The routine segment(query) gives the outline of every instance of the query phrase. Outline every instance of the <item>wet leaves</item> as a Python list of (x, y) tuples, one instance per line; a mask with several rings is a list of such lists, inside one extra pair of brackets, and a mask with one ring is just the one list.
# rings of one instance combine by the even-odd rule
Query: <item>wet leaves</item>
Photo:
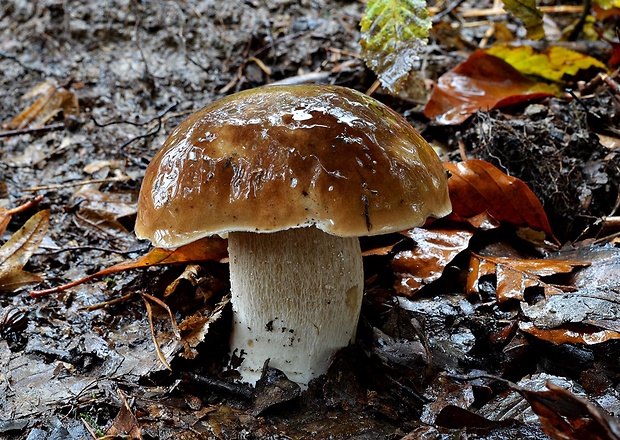
[(560, 92), (556, 87), (540, 83), (528, 78), (506, 62), (481, 50), (472, 53), (468, 59), (440, 77), (432, 92), (431, 96), (424, 108), (424, 114), (435, 123), (446, 125), (463, 123), (472, 114), (478, 110), (488, 110), (516, 104), (521, 102), (553, 96)]
[(130, 270), (147, 268), (152, 266), (173, 264), (188, 263), (200, 261), (216, 260), (218, 261), (227, 258), (228, 254), (227, 244), (227, 240), (216, 237), (207, 237), (177, 249), (171, 250), (159, 248), (154, 248), (144, 256), (134, 259), (125, 261), (75, 281), (49, 289), (31, 292), (31, 296), (35, 297), (47, 295), (60, 292), (79, 285), (102, 277), (121, 272)]
[(538, 199), (525, 183), (519, 179), (507, 175), (486, 161), (474, 159), (459, 163), (445, 163), (444, 167), (452, 174), (449, 180), (449, 190), (453, 208), (453, 215), (467, 220), (476, 227), (480, 227), (493, 220), (510, 224), (519, 227), (527, 227), (535, 231), (543, 232), (549, 237), (553, 237), (552, 230), (542, 205)]
[(440, 278), (445, 268), (457, 255), (468, 247), (469, 241), (473, 236), (473, 232), (465, 229), (432, 229), (415, 228), (402, 233), (416, 242), (413, 249), (396, 253), (392, 261), (392, 266), (396, 277), (395, 288), (397, 293), (404, 296), (411, 296), (424, 286)]
[(407, 78), (414, 64), (419, 58), (428, 37), (431, 22), (429, 14), (426, 8), (426, 2), (419, 0), (370, 0), (367, 4), (365, 16), (360, 23), (361, 33), (360, 44), (362, 48), (362, 56), (368, 67), (372, 69), (378, 77), (384, 87), (394, 94), (398, 92)]
[(612, 417), (604, 411), (589, 402), (548, 381), (547, 386), (550, 391), (532, 391), (524, 389), (518, 390), (526, 398), (542, 422), (542, 429), (553, 438), (568, 439), (616, 440), (620, 440), (620, 424), (617, 418)]
[(500, 303), (512, 299), (523, 301), (526, 288), (541, 288), (546, 298), (569, 291), (573, 291), (575, 287), (551, 284), (545, 282), (540, 278), (565, 273), (570, 273), (576, 268), (587, 266), (590, 263), (547, 259), (517, 259), (508, 257), (486, 256), (473, 254), (470, 261), (470, 270), (468, 274), (466, 290), (468, 294), (479, 293), (479, 280), (483, 277), (489, 275), (495, 275), (496, 279), (497, 299)]
[(539, 52), (530, 46), (525, 45), (516, 47), (505, 45), (497, 45), (489, 48), (486, 52), (505, 61), (520, 72), (524, 74), (546, 79), (557, 83), (570, 82), (578, 78), (592, 78), (599, 72), (606, 72), (605, 64), (590, 56), (559, 46), (554, 46)]

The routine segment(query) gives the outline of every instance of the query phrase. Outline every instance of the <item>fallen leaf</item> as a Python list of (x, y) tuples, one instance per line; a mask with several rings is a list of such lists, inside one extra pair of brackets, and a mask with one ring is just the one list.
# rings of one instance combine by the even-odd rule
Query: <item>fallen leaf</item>
[[(449, 180), (449, 191), (453, 209), (452, 217), (479, 220), (480, 215), (488, 216), (500, 222), (509, 224), (519, 227), (526, 227), (543, 232), (555, 241), (548, 219), (540, 201), (524, 182), (519, 179), (507, 175), (491, 164), (485, 161), (474, 159), (456, 164), (452, 163), (444, 163), (444, 167), (452, 174)], [(471, 223), (475, 226), (480, 222)]]
[(402, 233), (415, 241), (416, 245), (413, 249), (399, 252), (393, 257), (392, 264), (395, 277), (395, 289), (399, 295), (411, 296), (424, 286), (441, 277), (444, 269), (458, 254), (467, 248), (473, 232), (466, 230), (444, 229), (429, 229), (415, 228)]
[(49, 289), (30, 292), (31, 297), (37, 297), (60, 292), (92, 280), (124, 271), (145, 268), (158, 265), (177, 264), (213, 260), (220, 261), (228, 257), (227, 240), (215, 236), (201, 239), (189, 244), (173, 250), (169, 250), (160, 248), (154, 248), (147, 255), (134, 259), (125, 261), (78, 280), (69, 283), (64, 285)]
[(620, 340), (620, 332), (602, 329), (590, 326), (575, 324), (568, 324), (550, 329), (543, 329), (536, 327), (532, 322), (519, 322), (519, 328), (520, 330), (533, 336), (541, 340), (556, 344), (573, 344), (596, 345), (611, 340)]
[(79, 107), (77, 97), (74, 93), (69, 91), (50, 82), (45, 82), (35, 85), (22, 99), (29, 99), (38, 96), (38, 98), (27, 108), (5, 125), (6, 129), (19, 129), (24, 128), (32, 124), (35, 127), (40, 127), (53, 118), (62, 111), (65, 120), (71, 117), (76, 119), (79, 115)]
[(534, 412), (539, 416), (543, 431), (555, 439), (578, 440), (582, 439), (597, 440), (620, 440), (620, 424), (618, 420), (586, 400), (556, 385), (550, 381), (546, 384), (549, 391), (532, 391), (518, 387), (517, 391), (529, 402)]
[(127, 240), (131, 233), (127, 229), (120, 221), (123, 217), (127, 217), (135, 214), (137, 209), (137, 194), (130, 192), (119, 192), (105, 193), (98, 190), (90, 189), (85, 189), (77, 192), (73, 197), (74, 202), (79, 204), (80, 208), (75, 215), (75, 221), (78, 226), (82, 228), (90, 231), (103, 238), (108, 240), (113, 239), (119, 241)]
[(459, 124), (465, 121), (470, 115), (479, 110), (488, 110), (507, 106), (530, 100), (559, 95), (560, 91), (556, 86), (540, 83), (528, 78), (506, 62), (481, 50), (477, 50), (466, 60), (439, 78), (424, 109), (424, 114), (436, 123), (443, 125)]
[(9, 209), (0, 206), (0, 236), (4, 233), (13, 215), (24, 211), (32, 207), (38, 203), (42, 200), (43, 196), (37, 196), (32, 200), (25, 203), (15, 208)]
[(35, 251), (36, 251), (48, 230), (50, 213), (49, 210), (43, 210), (34, 215), (16, 232), (11, 237), (0, 249), (0, 290), (5, 291), (13, 291), (25, 285), (30, 284), (37, 283), (42, 280), (39, 276), (26, 271), (22, 270), (24, 266)]
[(469, 272), (467, 277), (466, 290), (467, 294), (474, 294), (479, 292), (479, 281), (481, 277), (488, 275), (495, 275), (497, 279), (496, 284), (496, 294), (498, 302), (504, 302), (510, 299), (524, 301), (525, 288), (536, 287), (542, 288), (546, 297), (563, 293), (567, 290), (574, 290), (574, 287), (547, 283), (539, 279), (543, 277), (572, 272), (575, 268), (587, 266), (588, 262), (542, 259), (516, 259), (507, 257), (487, 256), (478, 255), (472, 253)]
[(121, 409), (106, 432), (106, 437), (116, 438), (120, 437), (125, 438), (130, 438), (136, 440), (142, 440), (142, 431), (137, 418), (131, 408), (124, 393), (119, 389), (117, 393), (122, 403)]
[(540, 339), (557, 344), (569, 343), (596, 344), (613, 339), (620, 339), (620, 304), (618, 300), (618, 292), (620, 288), (620, 249), (610, 245), (601, 246), (586, 243), (576, 244), (574, 249), (563, 250), (553, 255), (553, 258), (587, 261), (589, 265), (572, 274), (569, 281), (574, 291), (565, 293), (562, 295), (543, 298), (533, 304), (521, 303), (522, 314), (531, 322), (521, 322), (520, 326), (522, 330)]
[(600, 72), (607, 72), (606, 65), (592, 57), (560, 46), (554, 46), (539, 52), (530, 46), (497, 45), (486, 50), (487, 54), (500, 58), (522, 74), (534, 76), (558, 83), (580, 79), (591, 79)]

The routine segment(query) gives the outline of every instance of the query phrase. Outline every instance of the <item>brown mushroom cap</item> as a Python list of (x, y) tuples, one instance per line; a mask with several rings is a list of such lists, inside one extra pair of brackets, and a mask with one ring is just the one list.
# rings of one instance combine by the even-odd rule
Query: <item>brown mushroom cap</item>
[(299, 86), (270, 86), (240, 92), (215, 102), (187, 118), (171, 135), (147, 168), (139, 197), (138, 214), (135, 230), (138, 237), (150, 239), (157, 247), (175, 248), (206, 236), (236, 231), (271, 232), (313, 225), (330, 234), (341, 236), (375, 235), (399, 231), (421, 225), (428, 216), (441, 217), (450, 212), (446, 174), (436, 154), (423, 138), (400, 115), (371, 97), (350, 89), (334, 86), (303, 85)]

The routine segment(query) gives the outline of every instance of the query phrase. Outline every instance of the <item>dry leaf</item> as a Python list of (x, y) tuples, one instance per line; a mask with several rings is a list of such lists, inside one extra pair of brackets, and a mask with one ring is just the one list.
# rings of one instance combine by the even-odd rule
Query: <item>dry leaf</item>
[[(528, 227), (534, 230), (543, 232), (553, 239), (553, 234), (545, 212), (540, 201), (524, 182), (519, 179), (507, 175), (491, 164), (482, 160), (473, 159), (456, 164), (452, 163), (444, 163), (444, 167), (452, 174), (449, 180), (449, 189), (453, 210), (452, 218), (475, 219), (482, 215), (491, 217), (499, 222), (511, 224), (520, 227)], [(475, 227), (477, 222), (471, 222)]]
[(74, 196), (74, 200), (80, 204), (80, 209), (75, 215), (76, 224), (82, 228), (89, 230), (104, 239), (125, 240), (132, 235), (118, 219), (130, 216), (135, 214), (137, 209), (137, 197), (135, 193), (125, 192), (104, 193), (100, 191), (91, 189), (78, 191)]
[(79, 107), (77, 97), (74, 93), (69, 91), (50, 82), (44, 82), (36, 85), (24, 96), (24, 100), (38, 96), (37, 100), (13, 119), (4, 125), (8, 129), (19, 129), (24, 128), (32, 124), (35, 127), (40, 127), (53, 118), (62, 111), (64, 116), (65, 120), (70, 117), (77, 118), (79, 115)]
[(48, 230), (50, 213), (47, 209), (39, 212), (31, 217), (0, 249), (0, 290), (7, 291), (13, 291), (25, 285), (41, 282), (41, 278), (37, 275), (21, 270), (32, 255), (37, 249)]

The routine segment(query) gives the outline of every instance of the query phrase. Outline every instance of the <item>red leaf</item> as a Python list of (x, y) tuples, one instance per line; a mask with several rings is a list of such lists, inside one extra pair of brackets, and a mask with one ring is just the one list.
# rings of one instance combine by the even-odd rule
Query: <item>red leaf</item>
[(471, 54), (468, 59), (440, 77), (424, 109), (424, 114), (436, 123), (445, 125), (462, 123), (473, 113), (480, 109), (486, 110), (519, 103), (524, 101), (546, 97), (553, 96), (552, 92), (541, 89), (541, 84), (529, 79), (507, 63), (499, 58), (478, 50)]

